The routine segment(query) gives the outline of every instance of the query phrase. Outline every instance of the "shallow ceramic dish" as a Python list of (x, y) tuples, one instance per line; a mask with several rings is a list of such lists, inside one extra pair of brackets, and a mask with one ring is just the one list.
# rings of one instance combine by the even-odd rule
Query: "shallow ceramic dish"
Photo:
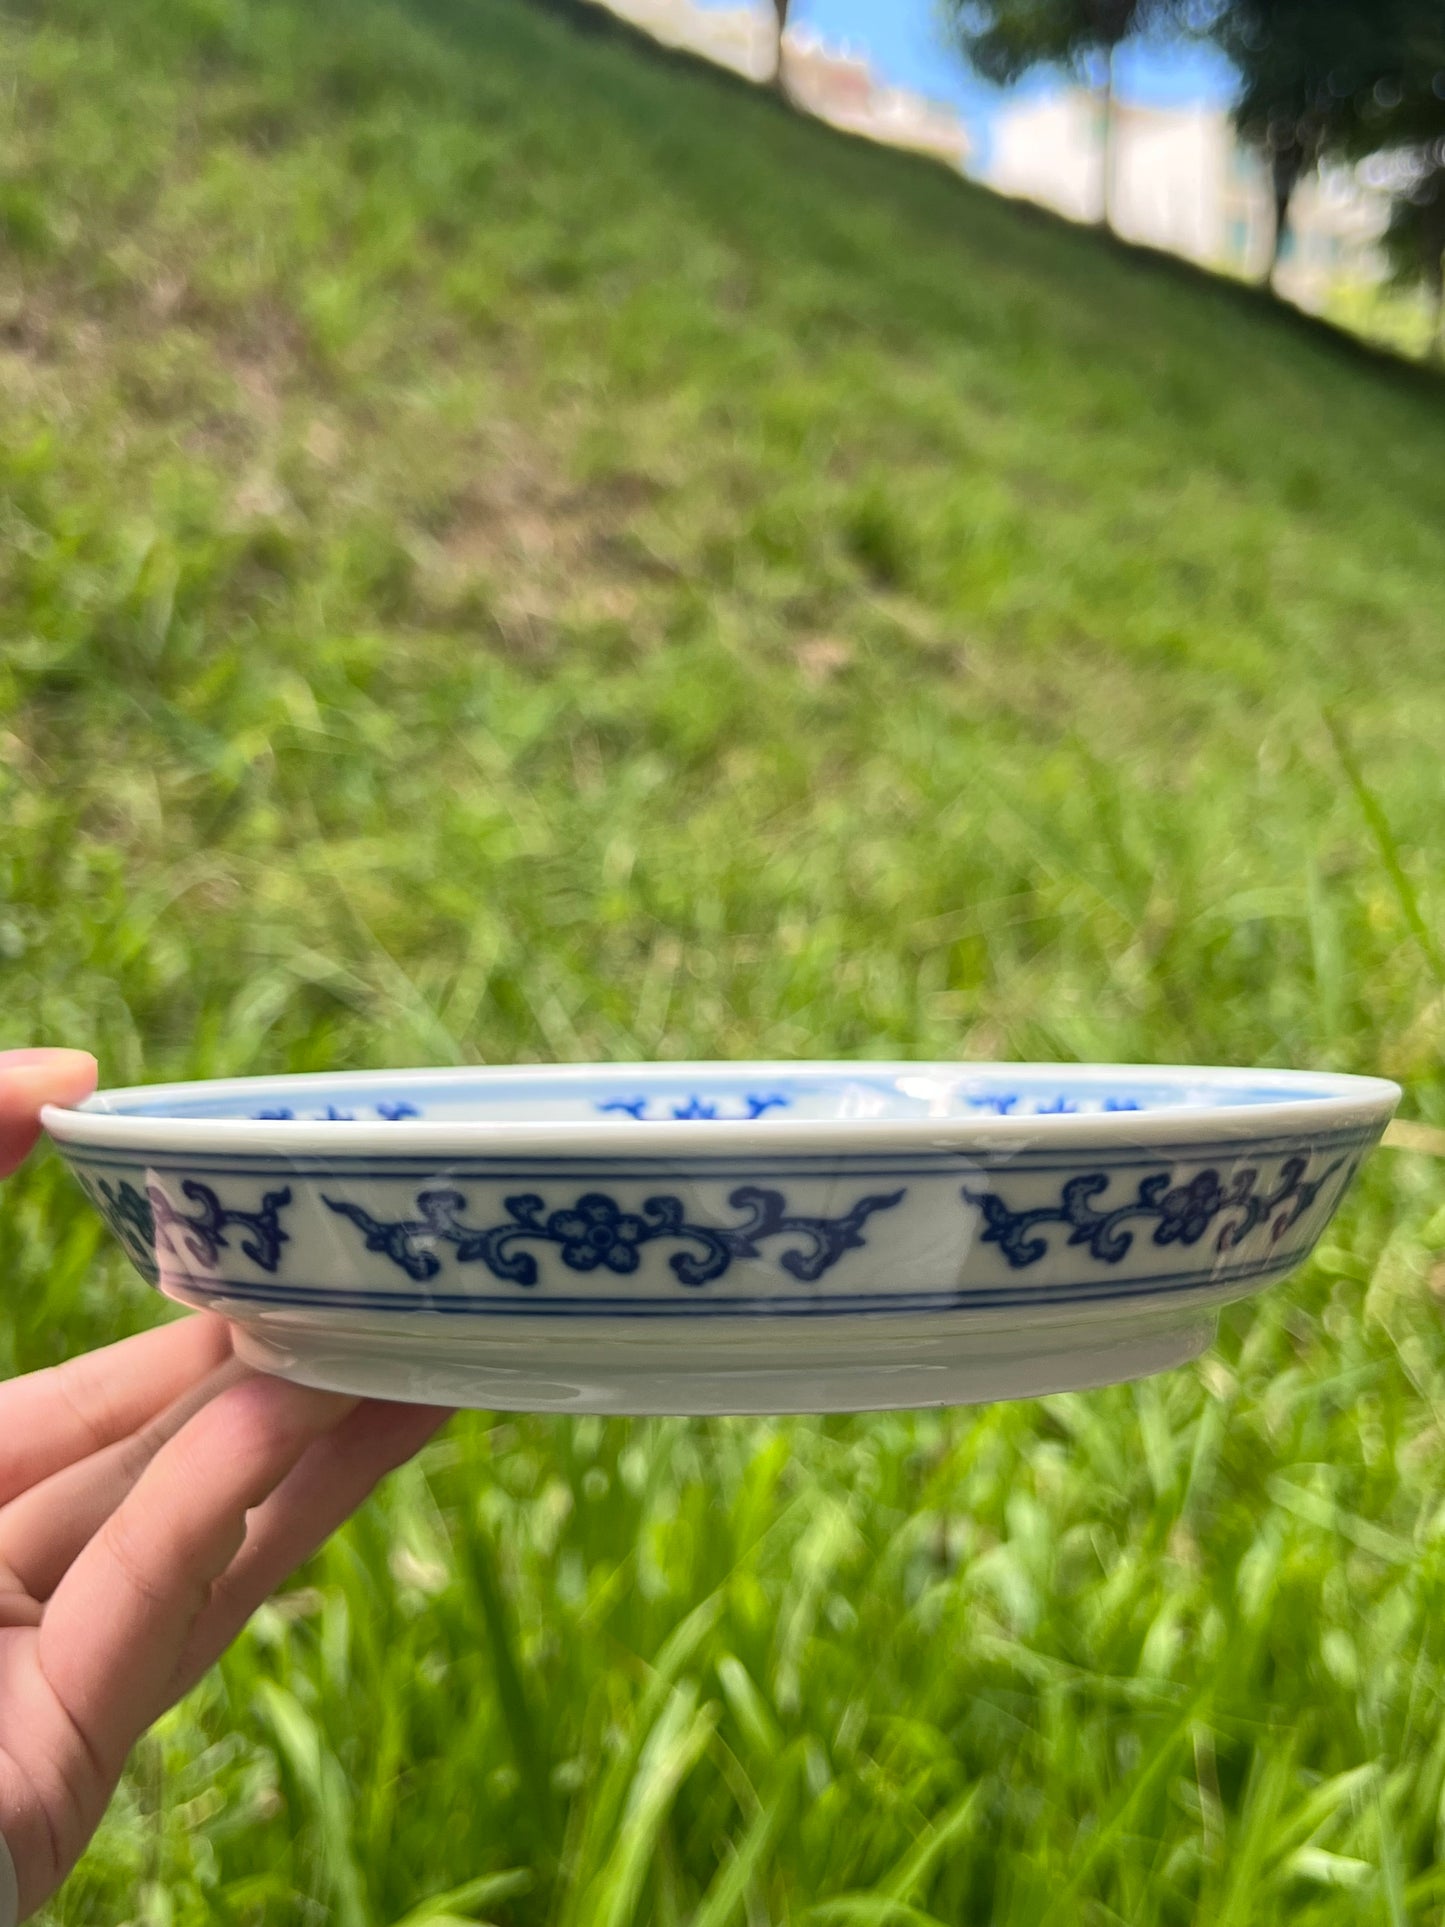
[(302, 1076), (116, 1090), (44, 1115), (45, 1125), (139, 1270), (171, 1298), (234, 1319), (239, 1352), (259, 1367), (309, 1383), (393, 1398), (512, 1409), (689, 1413), (848, 1410), (968, 1402), (1095, 1385), (1179, 1364), (1209, 1344), (1217, 1307), (1287, 1273), (1309, 1253), (1400, 1096), (1383, 1080), (1267, 1071), (884, 1063), (696, 1063)]

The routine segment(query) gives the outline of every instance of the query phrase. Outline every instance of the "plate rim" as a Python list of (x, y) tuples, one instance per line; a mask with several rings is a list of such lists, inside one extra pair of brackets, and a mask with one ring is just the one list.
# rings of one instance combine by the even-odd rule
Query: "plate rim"
[[(285, 1073), (107, 1087), (75, 1107), (45, 1106), (40, 1121), (52, 1139), (66, 1147), (177, 1153), (232, 1150), (257, 1155), (408, 1157), (499, 1148), (557, 1155), (604, 1146), (609, 1157), (721, 1154), (771, 1158), (813, 1147), (822, 1152), (928, 1149), (1019, 1149), (1040, 1144), (1104, 1150), (1186, 1139), (1205, 1145), (1222, 1138), (1329, 1135), (1353, 1127), (1384, 1127), (1404, 1096), (1400, 1086), (1386, 1077), (1272, 1067), (926, 1059), (661, 1060), (456, 1066)], [(157, 1102), (204, 1090), (221, 1098), (244, 1093), (279, 1095), (323, 1086), (331, 1091), (405, 1083), (412, 1087), (531, 1078), (543, 1084), (596, 1075), (641, 1084), (684, 1076), (760, 1079), (805, 1075), (857, 1076), (960, 1075), (1049, 1075), (1100, 1084), (1119, 1078), (1182, 1078), (1240, 1091), (1265, 1080), (1299, 1094), (1241, 1103), (1171, 1105), (1157, 1110), (946, 1117), (709, 1119), (704, 1133), (695, 1119), (480, 1119), (436, 1121), (336, 1120), (142, 1116), (115, 1113), (104, 1106), (123, 1101)]]

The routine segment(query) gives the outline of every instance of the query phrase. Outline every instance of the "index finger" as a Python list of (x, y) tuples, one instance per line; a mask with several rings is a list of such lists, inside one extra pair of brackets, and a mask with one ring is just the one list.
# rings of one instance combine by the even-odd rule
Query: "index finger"
[(86, 1051), (55, 1048), (30, 1048), (0, 1052), (0, 1176), (7, 1175), (20, 1165), (40, 1135), (39, 1112), (45, 1103), (65, 1104), (76, 1104), (94, 1090), (97, 1078), (96, 1059)]

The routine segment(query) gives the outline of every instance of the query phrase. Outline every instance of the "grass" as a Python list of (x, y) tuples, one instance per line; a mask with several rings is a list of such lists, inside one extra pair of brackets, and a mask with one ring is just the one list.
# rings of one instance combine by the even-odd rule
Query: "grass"
[[(367, 1064), (690, 1054), (1022, 1056), (1290, 1063), (1395, 1073), (1413, 1117), (1445, 1124), (1439, 872), (1445, 389), (1222, 286), (996, 202), (927, 166), (856, 146), (569, 7), (508, 0), (49, 0), (0, 15), (0, 1040), (94, 1043), (112, 1080)], [(1306, 1273), (1225, 1320), (1207, 1361), (1128, 1388), (976, 1411), (805, 1422), (635, 1423), (464, 1417), (269, 1608), (216, 1674), (145, 1743), (107, 1824), (50, 1923), (763, 1927), (1422, 1922), (1445, 1920), (1445, 1340), (1439, 1312), (1445, 1188), (1437, 1161), (1384, 1152)], [(51, 1159), (6, 1187), (0, 1372), (36, 1366), (160, 1317)]]

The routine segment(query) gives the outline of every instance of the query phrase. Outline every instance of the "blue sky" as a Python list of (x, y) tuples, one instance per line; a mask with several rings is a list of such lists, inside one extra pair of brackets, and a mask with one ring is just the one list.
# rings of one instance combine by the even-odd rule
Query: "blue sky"
[[(793, 0), (790, 17), (816, 28), (831, 44), (843, 43), (865, 52), (879, 77), (957, 105), (976, 143), (971, 166), (986, 165), (989, 123), (1003, 95), (970, 72), (960, 55), (948, 47), (939, 24), (939, 0)], [(1178, 42), (1128, 46), (1121, 54), (1118, 71), (1120, 93), (1141, 103), (1161, 105), (1198, 101), (1227, 101), (1232, 93), (1231, 72), (1223, 57), (1206, 47)], [(1019, 92), (1042, 93), (1061, 85), (1059, 74), (1039, 74), (1022, 83)], [(736, 0), (709, 0), (709, 4), (736, 4)]]

